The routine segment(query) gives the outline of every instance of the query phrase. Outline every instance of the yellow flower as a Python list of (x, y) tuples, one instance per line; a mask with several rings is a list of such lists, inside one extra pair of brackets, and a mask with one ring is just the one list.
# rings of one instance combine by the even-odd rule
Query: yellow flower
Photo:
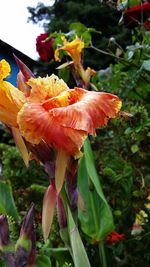
[(1, 121), (9, 126), (13, 126), (16, 127), (17, 125), (17, 116), (18, 112), (21, 108), (25, 101), (25, 99), (24, 94), (10, 83), (2, 80), (5, 78), (9, 75), (11, 70), (10, 66), (5, 60), (1, 60), (0, 63), (0, 121)]
[(150, 194), (147, 198), (147, 200), (149, 200), (150, 202)]
[(146, 207), (149, 211), (150, 209), (150, 194), (147, 198), (148, 202), (143, 205)]
[(141, 225), (145, 224), (145, 223), (147, 220), (148, 215), (147, 214), (144, 210), (142, 210), (136, 215), (135, 224), (137, 225)]
[(84, 43), (80, 38), (76, 37), (77, 38), (72, 41), (73, 42), (68, 42), (65, 37), (62, 37), (63, 42), (63, 46), (55, 50), (55, 52), (54, 56), (56, 61), (60, 61), (59, 54), (60, 51), (63, 50), (67, 52), (70, 57), (71, 57), (74, 62), (74, 64), (79, 64), (81, 59), (81, 54), (84, 47)]
[(4, 59), (0, 61), (0, 82), (4, 80), (2, 79), (5, 79), (10, 73), (11, 69), (9, 63), (5, 60)]

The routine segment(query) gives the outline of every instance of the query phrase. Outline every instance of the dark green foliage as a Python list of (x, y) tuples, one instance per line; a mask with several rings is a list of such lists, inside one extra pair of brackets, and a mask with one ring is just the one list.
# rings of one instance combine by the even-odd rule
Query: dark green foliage
[[(27, 169), (16, 147), (8, 145), (0, 144), (1, 156), (1, 157), (3, 164), (3, 176), (5, 180), (10, 180), (13, 188), (18, 189), (23, 188), (25, 189), (31, 186), (31, 184), (36, 183), (40, 185), (45, 185), (45, 187), (48, 183), (48, 178), (42, 166), (41, 166), (34, 160), (30, 161), (30, 165)], [(46, 179), (47, 177), (47, 181), (46, 183)], [(22, 177), (21, 179), (19, 178)]]
[(0, 144), (0, 158), (2, 162), (3, 173), (2, 174), (2, 179), (8, 183), (12, 188), (13, 196), (15, 200), (16, 205), (21, 216), (23, 217), (31, 202), (34, 202), (36, 205), (36, 209), (37, 223), (39, 219), (39, 213), (41, 219), (41, 205), (43, 198), (43, 194), (49, 182), (48, 180), (48, 176), (45, 172), (43, 167), (34, 160), (30, 161), (30, 165), (27, 169), (16, 147), (12, 145)]
[[(29, 19), (35, 23), (37, 23), (45, 18), (46, 20), (44, 24), (45, 31), (51, 33), (60, 31), (65, 33), (69, 31), (69, 27), (71, 23), (76, 22), (80, 22), (89, 28), (95, 28), (97, 32), (92, 34), (92, 38), (94, 46), (100, 49), (109, 51), (113, 51), (117, 48), (110, 45), (109, 39), (113, 36), (120, 45), (125, 49), (126, 45), (131, 43), (131, 35), (129, 31), (123, 27), (119, 28), (118, 23), (121, 16), (121, 13), (97, 0), (92, 1), (88, 0), (82, 1), (73, 1), (59, 0), (55, 1), (54, 5), (50, 7), (44, 7), (43, 4), (39, 5), (35, 8), (28, 8), (30, 15)], [(85, 66), (89, 66), (96, 69), (100, 69), (105, 67), (112, 62), (115, 62), (112, 57), (101, 54), (98, 55), (95, 51), (89, 49), (85, 51)], [(47, 71), (49, 67), (47, 65)]]
[[(148, 70), (148, 62), (149, 46), (147, 46), (146, 35), (144, 38), (143, 45), (137, 45), (129, 47), (122, 60), (108, 69), (97, 73), (97, 77), (93, 78), (100, 91), (105, 91), (119, 95), (123, 101), (123, 105), (122, 109), (124, 112), (120, 117), (112, 121), (106, 128), (98, 130), (96, 141), (91, 137), (92, 146), (95, 151), (95, 157), (99, 174), (104, 187), (104, 191), (112, 208), (113, 212), (116, 231), (125, 234), (125, 240), (118, 244), (110, 246), (106, 241), (107, 253), (110, 255), (109, 266), (149, 266), (150, 262), (148, 249), (149, 245), (149, 223), (143, 224), (143, 232), (137, 236), (132, 236), (131, 231), (137, 213), (143, 209), (149, 214), (144, 205), (147, 197), (150, 193), (150, 178), (149, 173), (150, 169), (149, 165), (150, 157), (150, 141), (149, 137), (150, 121), (149, 117), (150, 113), (149, 103), (150, 93), (150, 74)], [(146, 69), (142, 64), (145, 60), (147, 61)], [(144, 248), (143, 256), (141, 258), (141, 252)], [(127, 60), (129, 55), (133, 56)]]

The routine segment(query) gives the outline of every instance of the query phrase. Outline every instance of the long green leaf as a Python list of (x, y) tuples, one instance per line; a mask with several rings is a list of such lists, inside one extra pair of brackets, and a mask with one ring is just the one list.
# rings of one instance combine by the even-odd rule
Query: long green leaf
[(90, 264), (88, 259), (87, 254), (84, 247), (80, 236), (77, 228), (75, 224), (71, 213), (69, 207), (68, 208), (68, 222), (69, 230), (71, 245), (75, 267), (90, 267)]
[(73, 263), (69, 250), (67, 248), (63, 248), (59, 247), (60, 248), (51, 248), (48, 250), (46, 251), (48, 251), (50, 256), (54, 257), (57, 261), (59, 265), (59, 267), (63, 267), (66, 261), (67, 262), (73, 264)]
[(17, 208), (16, 208), (12, 193), (10, 187), (8, 185), (1, 181), (0, 184), (0, 212), (13, 217), (16, 220), (18, 220), (18, 215)]
[(51, 267), (51, 264), (50, 257), (49, 257), (46, 255), (38, 255), (36, 259), (36, 266), (39, 267)]
[(111, 210), (103, 193), (99, 178), (95, 168), (93, 156), (89, 141), (90, 140), (86, 140), (84, 146), (84, 157), (81, 159), (78, 174), (78, 186), (80, 194), (83, 199), (86, 211), (84, 212), (79, 208), (79, 218), (81, 222), (81, 227), (85, 234), (87, 234), (93, 241), (98, 240), (96, 241), (102, 240), (114, 229), (113, 218)]

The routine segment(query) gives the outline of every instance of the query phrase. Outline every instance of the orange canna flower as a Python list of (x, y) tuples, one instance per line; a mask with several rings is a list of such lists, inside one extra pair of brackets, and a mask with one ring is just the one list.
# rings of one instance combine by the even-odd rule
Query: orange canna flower
[(56, 161), (55, 179), (57, 191), (60, 191), (64, 181), (65, 173), (69, 155), (77, 156), (79, 153), (85, 139), (90, 134), (95, 135), (96, 128), (105, 126), (110, 118), (114, 118), (117, 114), (121, 107), (121, 101), (117, 96), (102, 92), (93, 92), (80, 88), (69, 89), (66, 83), (53, 74), (49, 77), (43, 78), (31, 78), (25, 83), (21, 74), (18, 75), (18, 89), (7, 82), (3, 81), (3, 78), (9, 73), (6, 61), (1, 62), (0, 100), (0, 121), (1, 121), (11, 127), (14, 138), (26, 165), (28, 165), (29, 158), (29, 154), (24, 141), (25, 140), (33, 145), (37, 145), (43, 142), (49, 146), (54, 147), (58, 151)]
[[(36, 101), (39, 99), (34, 99), (34, 96), (39, 93), (39, 86), (38, 88), (39, 78), (29, 81), (29, 83), (37, 83), (37, 87), (34, 87), (34, 94), (31, 93), (27, 103), (19, 111), (17, 119), (20, 131), (27, 141), (33, 144), (38, 144), (42, 140), (58, 149), (61, 149), (69, 154), (74, 155), (80, 151), (84, 141), (88, 134), (95, 134), (95, 128), (106, 125), (109, 118), (114, 118), (121, 107), (121, 102), (118, 97), (111, 94), (99, 92), (90, 92), (81, 88), (75, 88), (71, 90), (66, 88), (57, 95), (48, 99), (47, 96), (42, 101), (42, 95), (39, 102)], [(49, 80), (53, 80), (54, 76), (45, 78), (49, 84)], [(62, 80), (58, 80), (59, 84)]]
[(64, 45), (61, 47), (55, 50), (55, 52), (54, 56), (56, 61), (60, 61), (59, 56), (59, 52), (62, 50), (66, 51), (71, 58), (73, 59), (75, 65), (76, 64), (80, 63), (81, 58), (81, 54), (84, 47), (84, 43), (80, 38), (76, 37), (77, 38), (70, 42), (67, 41), (65, 37), (62, 37), (63, 43)]
[(120, 99), (114, 95), (102, 92), (91, 92), (81, 88), (75, 88), (70, 90), (64, 81), (53, 74), (49, 77), (43, 78), (30, 78), (27, 83), (31, 88), (29, 96), (25, 96), (23, 92), (13, 86), (9, 83), (4, 81), (1, 82), (0, 96), (0, 120), (5, 123), (18, 128), (24, 138), (29, 142), (33, 144), (39, 144), (43, 140), (49, 145), (54, 147), (59, 150), (62, 150), (71, 155), (74, 155), (80, 151), (84, 141), (88, 134), (95, 134), (95, 129), (103, 126), (107, 124), (109, 118), (114, 118), (120, 109), (121, 105)]
[[(69, 155), (77, 156), (81, 148), (86, 137), (90, 134), (95, 135), (96, 128), (105, 126), (110, 118), (114, 118), (117, 114), (121, 107), (121, 100), (115, 95), (103, 92), (96, 92), (88, 91), (82, 88), (69, 89), (66, 83), (53, 74), (49, 77), (41, 78), (42, 77), (36, 78), (30, 76), (30, 71), (24, 69), (24, 66), (22, 62), (19, 63), (23, 69), (22, 73), (19, 73), (17, 81), (19, 89), (13, 86), (9, 83), (3, 80), (10, 72), (9, 64), (5, 61), (0, 61), (0, 121), (1, 121), (11, 127), (16, 143), (23, 157), (25, 164), (28, 165), (29, 158), (29, 154), (25, 144), (29, 142), (34, 152), (34, 145), (39, 145), (45, 144), (49, 147), (54, 147), (57, 151), (55, 170), (55, 182), (56, 190), (52, 183), (46, 192), (44, 200), (42, 221), (45, 241), (47, 239), (50, 229), (53, 217), (56, 199), (56, 193), (60, 193), (65, 178), (65, 174), (69, 158)], [(49, 207), (50, 195), (53, 199), (51, 207)], [(49, 209), (52, 211), (49, 216)], [(82, 46), (78, 46), (80, 51)]]

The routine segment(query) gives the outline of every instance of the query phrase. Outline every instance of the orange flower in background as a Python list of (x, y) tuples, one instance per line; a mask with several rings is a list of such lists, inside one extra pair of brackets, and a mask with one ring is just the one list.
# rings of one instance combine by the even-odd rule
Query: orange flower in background
[(54, 56), (56, 61), (60, 61), (59, 54), (60, 51), (62, 50), (66, 51), (68, 55), (72, 58), (74, 65), (74, 71), (72, 68), (73, 75), (75, 80), (78, 82), (79, 78), (79, 75), (82, 79), (82, 83), (83, 87), (88, 88), (91, 76), (95, 75), (96, 73), (97, 72), (89, 67), (85, 70), (81, 62), (81, 58), (84, 47), (84, 42), (78, 37), (76, 37), (73, 41), (69, 42), (67, 41), (65, 37), (62, 37), (63, 43), (64, 45), (61, 47), (55, 50), (55, 52)]
[(55, 50), (55, 52), (54, 56), (56, 61), (60, 61), (59, 54), (60, 51), (63, 50), (67, 52), (70, 57), (71, 57), (74, 62), (74, 64), (76, 64), (80, 63), (81, 59), (81, 54), (84, 47), (84, 43), (80, 38), (76, 37), (77, 38), (70, 42), (67, 41), (65, 37), (62, 37), (63, 42), (63, 46)]

